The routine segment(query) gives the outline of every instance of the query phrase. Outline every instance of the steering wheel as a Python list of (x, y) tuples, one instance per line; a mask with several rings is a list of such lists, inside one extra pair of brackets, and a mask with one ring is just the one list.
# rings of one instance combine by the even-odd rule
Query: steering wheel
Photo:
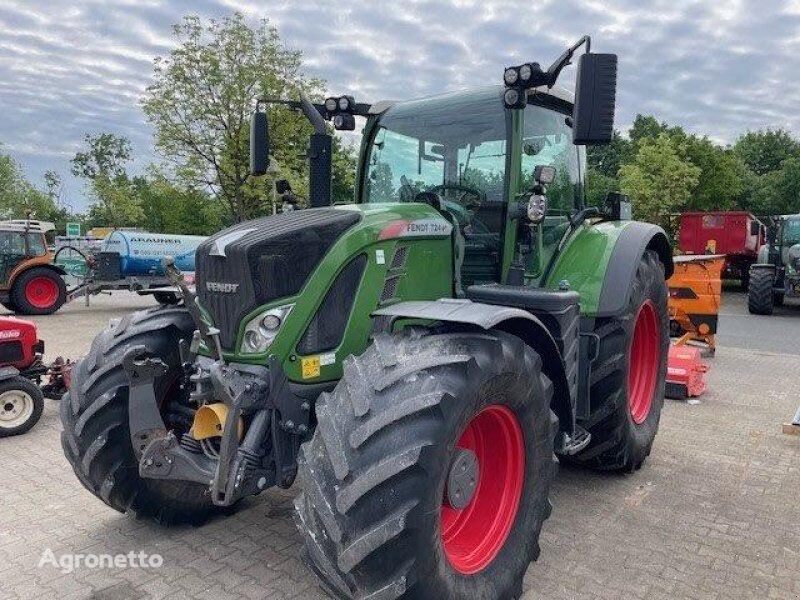
[(460, 205), (469, 210), (475, 210), (481, 206), (486, 200), (486, 195), (483, 191), (459, 184), (444, 183), (430, 188), (429, 191), (436, 193), (445, 199), (444, 191), (449, 190), (457, 192), (461, 192), (457, 200)]

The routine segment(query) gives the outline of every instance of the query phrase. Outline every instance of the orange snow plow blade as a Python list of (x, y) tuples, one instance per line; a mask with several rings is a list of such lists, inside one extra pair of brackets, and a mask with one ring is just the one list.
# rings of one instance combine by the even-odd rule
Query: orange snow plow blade
[(689, 255), (674, 257), (675, 270), (673, 275), (667, 282), (669, 290), (669, 308), (671, 332), (682, 337), (675, 344), (682, 345), (689, 341), (700, 341), (706, 343), (711, 351), (715, 351), (715, 335), (717, 331), (718, 316), (721, 299), (721, 275), (725, 262), (725, 255), (711, 255), (707, 256)]

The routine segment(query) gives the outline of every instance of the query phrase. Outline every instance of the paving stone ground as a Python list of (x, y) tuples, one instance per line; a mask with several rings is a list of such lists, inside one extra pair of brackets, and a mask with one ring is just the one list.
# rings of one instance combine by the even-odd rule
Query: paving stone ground
[[(800, 405), (800, 356), (724, 345), (710, 361), (709, 390), (698, 406), (667, 400), (653, 453), (640, 472), (630, 476), (606, 475), (562, 467), (551, 494), (555, 509), (541, 536), (542, 557), (526, 572), (524, 600), (588, 598), (755, 598), (800, 599), (800, 439), (781, 435), (780, 426)], [(165, 528), (113, 512), (81, 487), (60, 451), (57, 405), (50, 401), (39, 425), (25, 436), (0, 440), (0, 598), (324, 598), (300, 560), (300, 541), (291, 517), (292, 499), (298, 490), (272, 490), (246, 502), (236, 514), (198, 527)], [(151, 303), (133, 296), (118, 294), (93, 301), (91, 309), (74, 302), (56, 316), (37, 318), (50, 358), (57, 354), (80, 355), (107, 320)], [(161, 568), (93, 569), (82, 567), (69, 574), (49, 564), (37, 566), (48, 549), (56, 558), (71, 554), (110, 554), (142, 552), (164, 556)], [(800, 339), (800, 315), (780, 334)]]

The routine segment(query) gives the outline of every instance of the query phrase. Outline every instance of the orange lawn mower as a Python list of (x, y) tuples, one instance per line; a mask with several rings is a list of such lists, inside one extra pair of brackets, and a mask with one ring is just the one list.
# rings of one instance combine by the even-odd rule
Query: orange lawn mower
[(695, 346), (699, 343), (712, 356), (716, 349), (715, 336), (717, 329), (719, 308), (721, 301), (721, 277), (725, 264), (725, 255), (691, 256), (674, 256), (675, 271), (668, 281), (670, 328), (672, 336), (677, 338), (670, 348), (665, 396), (675, 399), (684, 399), (700, 395), (706, 390), (705, 375), (709, 367), (702, 362), (701, 349)]
[(670, 330), (672, 337), (679, 337), (675, 344), (681, 346), (691, 342), (699, 342), (704, 344), (712, 355), (716, 349), (715, 336), (717, 331), (718, 319), (722, 288), (721, 275), (725, 265), (725, 255), (686, 255), (674, 257), (675, 271), (668, 281), (669, 299)]

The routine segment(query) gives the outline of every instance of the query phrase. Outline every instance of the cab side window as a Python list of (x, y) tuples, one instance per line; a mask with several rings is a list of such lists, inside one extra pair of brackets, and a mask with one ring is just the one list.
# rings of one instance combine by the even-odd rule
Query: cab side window
[(47, 249), (44, 238), (41, 234), (33, 233), (27, 233), (28, 250), (29, 256), (41, 256), (47, 253)]
[(536, 243), (530, 254), (526, 276), (531, 284), (542, 285), (541, 278), (561, 239), (569, 227), (569, 218), (582, 203), (582, 166), (586, 158), (572, 142), (572, 129), (567, 124), (565, 114), (533, 104), (529, 104), (524, 112), (522, 151), (522, 184), (520, 190), (525, 193), (534, 187), (534, 169), (541, 165), (556, 167), (555, 181), (547, 186), (548, 205), (545, 219), (536, 229)]

